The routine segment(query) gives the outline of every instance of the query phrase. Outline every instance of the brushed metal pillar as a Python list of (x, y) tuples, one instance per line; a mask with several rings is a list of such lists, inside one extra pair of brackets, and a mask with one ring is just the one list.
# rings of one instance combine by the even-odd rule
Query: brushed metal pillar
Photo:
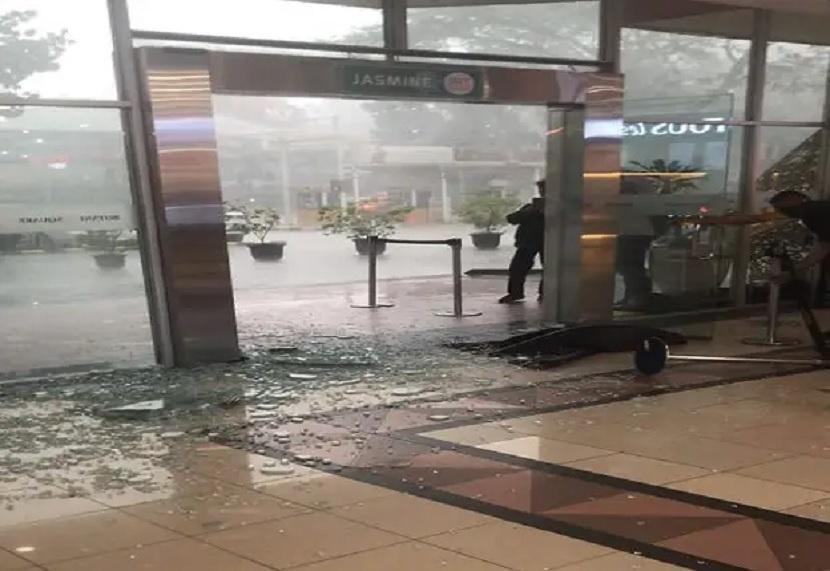
[(140, 49), (139, 58), (144, 83), (142, 89), (154, 197), (176, 365), (185, 366), (198, 363), (233, 360), (240, 357), (225, 233), (216, 137), (213, 115), (209, 60), (208, 53), (186, 50)]

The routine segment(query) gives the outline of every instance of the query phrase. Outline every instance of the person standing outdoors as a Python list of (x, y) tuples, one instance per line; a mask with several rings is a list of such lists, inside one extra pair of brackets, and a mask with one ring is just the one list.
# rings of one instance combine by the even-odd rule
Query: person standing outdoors
[[(525, 299), (525, 285), (526, 279), (535, 262), (536, 256), (539, 255), (540, 263), (544, 264), (545, 216), (544, 200), (546, 188), (545, 179), (536, 182), (539, 196), (515, 212), (509, 214), (506, 218), (509, 223), (517, 226), (515, 237), (515, 243), (516, 251), (509, 267), (508, 294), (499, 299), (499, 303), (505, 304), (520, 303)], [(543, 299), (543, 282), (539, 284), (539, 301)]]

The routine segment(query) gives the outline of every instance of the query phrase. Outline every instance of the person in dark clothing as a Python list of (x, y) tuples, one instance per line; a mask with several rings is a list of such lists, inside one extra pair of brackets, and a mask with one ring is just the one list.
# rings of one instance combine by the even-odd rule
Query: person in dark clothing
[[(545, 180), (540, 180), (536, 184), (540, 196), (517, 211), (507, 216), (507, 220), (510, 224), (517, 225), (515, 240), (516, 251), (509, 267), (508, 294), (498, 300), (500, 304), (520, 303), (525, 297), (525, 281), (534, 264), (537, 254), (540, 259), (540, 263), (544, 264), (545, 217), (544, 210)], [(538, 299), (542, 300), (543, 282), (540, 282)]]
[[(783, 191), (774, 196), (770, 201), (770, 205), (779, 213), (789, 218), (800, 220), (813, 235), (816, 241), (810, 254), (793, 268), (793, 272), (797, 274), (823, 263), (830, 255), (830, 201), (817, 201), (798, 191)], [(785, 282), (790, 276), (785, 275), (771, 276), (774, 281)]]

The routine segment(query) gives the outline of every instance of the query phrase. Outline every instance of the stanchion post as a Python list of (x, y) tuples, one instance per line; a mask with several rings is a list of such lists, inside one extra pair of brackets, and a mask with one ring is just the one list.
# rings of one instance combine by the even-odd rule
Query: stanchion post
[(458, 238), (454, 238), (447, 241), (447, 244), (451, 247), (452, 259), (453, 300), (453, 309), (452, 313), (446, 312), (440, 312), (436, 313), (437, 316), (458, 318), (467, 317), (480, 316), (482, 312), (464, 312), (463, 307), (462, 274), (462, 265), (461, 258), (462, 240)]
[(359, 308), (372, 309), (393, 307), (395, 304), (387, 303), (383, 303), (379, 304), (377, 298), (377, 269), (378, 247), (380, 240), (379, 236), (368, 236), (368, 243), (369, 256), (368, 265), (368, 302), (366, 305), (360, 304), (353, 304), (352, 308)]
[[(792, 346), (800, 344), (800, 341), (796, 339), (779, 339), (777, 335), (780, 313), (780, 307), (781, 285), (770, 279), (769, 286), (769, 293), (767, 305), (767, 326), (765, 338), (750, 338), (742, 340), (744, 344), (756, 346), (771, 346), (775, 347), (784, 346)], [(774, 276), (780, 275), (783, 269), (783, 252), (776, 251), (772, 255), (770, 265), (770, 273)]]
[(368, 280), (368, 303), (370, 307), (377, 307), (377, 252), (378, 236), (369, 236), (368, 239), (369, 252), (368, 271), (369, 275)]

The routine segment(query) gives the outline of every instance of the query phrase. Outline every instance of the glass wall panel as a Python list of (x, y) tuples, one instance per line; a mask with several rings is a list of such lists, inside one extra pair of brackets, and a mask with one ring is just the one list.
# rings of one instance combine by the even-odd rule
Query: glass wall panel
[(0, 5), (0, 88), (2, 94), (26, 97), (96, 99), (116, 99), (116, 92), (112, 53), (112, 41), (106, 0), (76, 0), (61, 2), (50, 0), (4, 0)]
[(808, 121), (821, 121), (823, 116), (828, 72), (830, 68), (830, 46), (824, 46), (777, 42), (769, 43), (767, 54), (767, 65), (765, 85), (763, 120)]
[(599, 17), (599, 1), (585, 1), (508, 3), (495, 0), (486, 0), (479, 2), (464, 2), (464, 6), (440, 6), (441, 2), (431, 2), (431, 7), (418, 7), (418, 1), (410, 2), (408, 13), (408, 35), (410, 48), (499, 54), (515, 56), (531, 56), (596, 60), (598, 55)]
[(9, 371), (94, 364), (152, 363), (153, 352), (124, 148), (120, 114), (117, 110), (30, 108), (0, 108), (0, 176), (5, 183), (0, 188), (0, 324), (0, 376)]
[(178, 33), (293, 41), (303, 41), (378, 46), (383, 44), (382, 10), (365, 6), (368, 2), (353, 2), (325, 3), (317, 1), (287, 0), (238, 0), (232, 3), (216, 1), (194, 0), (129, 0), (131, 24), (134, 29)]

